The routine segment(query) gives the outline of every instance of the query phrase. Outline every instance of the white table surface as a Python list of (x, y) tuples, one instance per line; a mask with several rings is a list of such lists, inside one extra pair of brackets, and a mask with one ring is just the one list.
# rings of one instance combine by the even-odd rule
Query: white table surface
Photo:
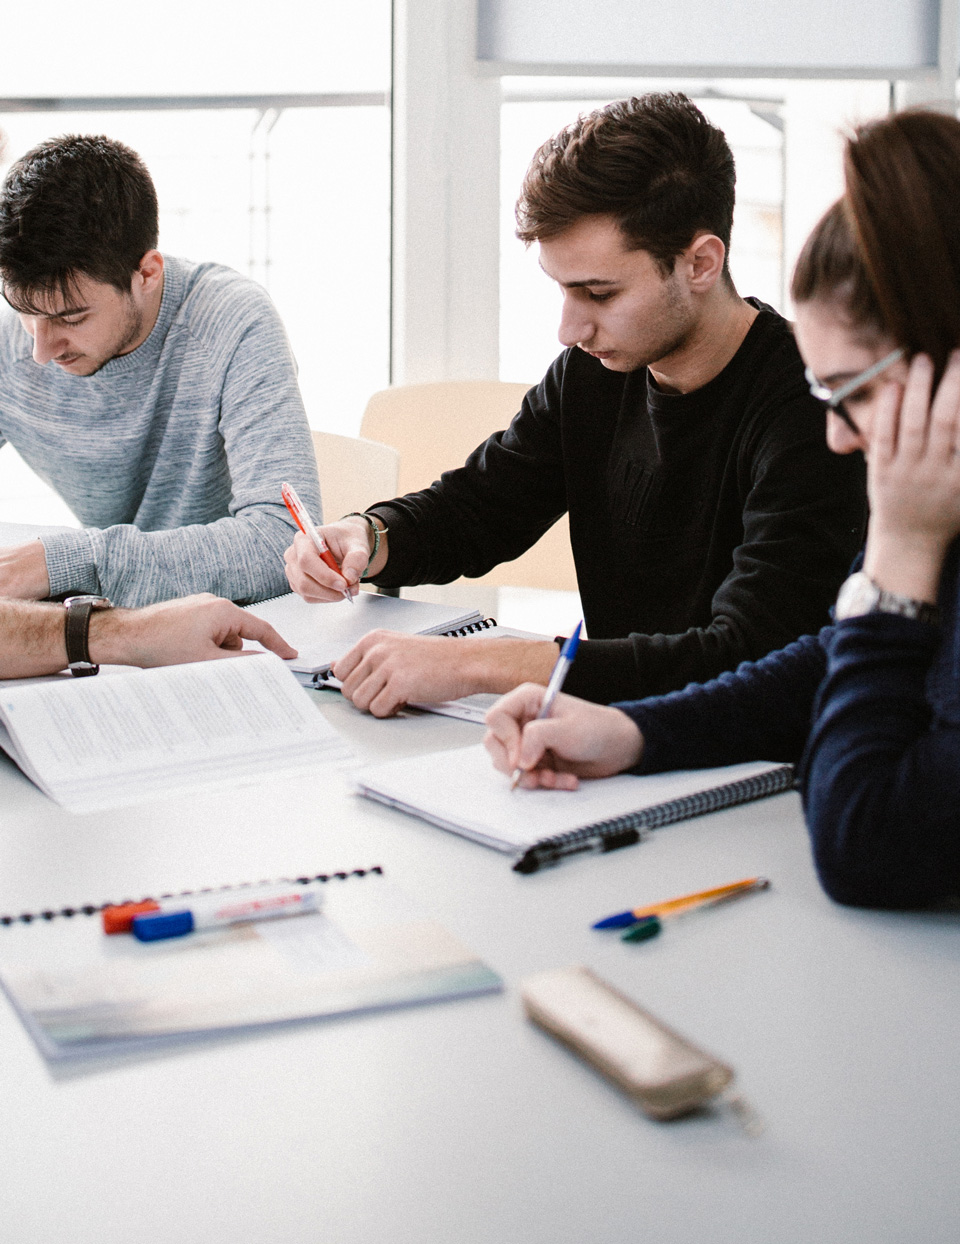
[(38, 538), (43, 534), (49, 534), (64, 531), (71, 529), (64, 526), (0, 522), (0, 547), (12, 547)]
[[(145, 1244), (579, 1244), (632, 1241), (782, 1244), (954, 1244), (960, 1235), (960, 1057), (960, 916), (864, 912), (834, 906), (815, 882), (796, 795), (790, 794), (664, 828), (642, 845), (520, 878), (504, 856), (345, 793), (332, 778), (295, 791), (263, 784), (194, 801), (77, 817), (56, 808), (0, 756), (0, 914), (165, 890), (375, 864), (485, 958), (507, 983), (503, 994), (236, 1037), (70, 1072), (50, 1072), (6, 1002), (0, 1003), (0, 1238), (6, 1244), (98, 1244), (120, 1238)], [(740, 1088), (767, 1124), (760, 1138), (746, 1136), (726, 1110), (659, 1125), (521, 1016), (516, 986), (524, 974), (572, 962), (586, 963), (675, 1027), (734, 1065)], [(591, 921), (611, 911), (753, 874), (769, 875), (773, 889), (676, 925), (652, 942), (629, 946), (590, 930)], [(376, 722), (325, 692), (320, 707), (366, 756), (387, 756), (477, 741), (479, 728), (439, 717)]]

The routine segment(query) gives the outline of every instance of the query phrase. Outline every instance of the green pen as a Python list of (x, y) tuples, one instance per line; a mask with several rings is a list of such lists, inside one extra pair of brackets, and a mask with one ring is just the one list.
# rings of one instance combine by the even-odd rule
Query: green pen
[(662, 930), (664, 921), (668, 919), (677, 919), (733, 901), (756, 890), (769, 888), (769, 881), (765, 878), (758, 878), (753, 885), (706, 900), (694, 906), (681, 909), (672, 914), (668, 911), (640, 918), (621, 935), (621, 940), (625, 942), (636, 942), (648, 940), (658, 935)]
[(625, 942), (634, 942), (645, 941), (658, 935), (662, 931), (663, 925), (660, 917), (655, 915), (640, 918), (621, 935), (621, 940)]

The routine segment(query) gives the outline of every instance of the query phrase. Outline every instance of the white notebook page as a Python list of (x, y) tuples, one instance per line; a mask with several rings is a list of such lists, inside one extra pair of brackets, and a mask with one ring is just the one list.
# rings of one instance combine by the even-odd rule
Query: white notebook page
[(356, 775), (360, 792), (480, 842), (508, 852), (526, 848), (543, 839), (748, 778), (780, 766), (761, 761), (711, 769), (680, 771), (644, 776), (623, 775), (581, 783), (577, 791), (510, 789), (510, 778), (495, 770), (485, 747), (479, 745), (364, 767)]

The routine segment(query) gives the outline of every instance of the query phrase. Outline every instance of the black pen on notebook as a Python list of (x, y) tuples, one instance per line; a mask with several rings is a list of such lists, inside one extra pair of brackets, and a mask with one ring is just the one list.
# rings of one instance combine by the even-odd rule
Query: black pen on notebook
[[(559, 656), (551, 674), (536, 720), (544, 719), (550, 715), (553, 705), (576, 655), (583, 623), (581, 619), (563, 645)], [(523, 768), (519, 766), (513, 771), (510, 790), (515, 790), (524, 772)]]

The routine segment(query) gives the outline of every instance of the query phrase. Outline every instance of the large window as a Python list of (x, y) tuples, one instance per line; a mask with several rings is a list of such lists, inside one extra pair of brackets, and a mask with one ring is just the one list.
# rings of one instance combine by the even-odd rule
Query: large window
[(6, 30), (0, 126), (8, 138), (1, 171), (38, 141), (65, 132), (104, 132), (139, 150), (156, 181), (161, 207), (161, 249), (192, 259), (219, 261), (252, 276), (267, 286), (284, 319), (300, 367), (300, 381), (312, 425), (329, 430), (355, 434), (368, 394), (389, 382), (390, 284), (390, 0), (358, 0), (346, 7), (327, 0), (276, 0), (269, 6), (250, 3), (200, 5), (173, 0), (158, 15), (107, 0), (93, 0), (77, 24), (75, 7), (55, 2), (40, 11), (25, 9)]

